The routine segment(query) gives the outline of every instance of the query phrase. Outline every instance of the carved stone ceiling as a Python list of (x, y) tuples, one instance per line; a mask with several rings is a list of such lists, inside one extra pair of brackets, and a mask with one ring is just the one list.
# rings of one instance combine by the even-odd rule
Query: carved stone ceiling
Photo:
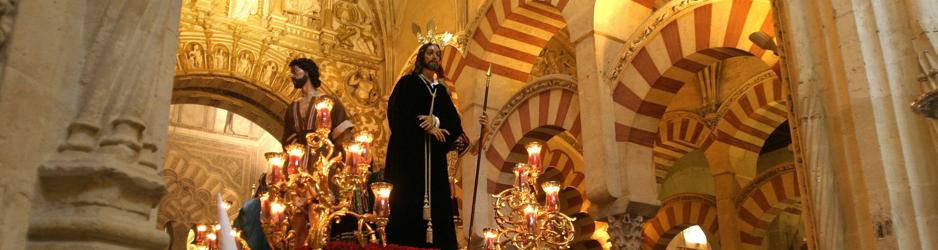
[[(299, 96), (290, 83), (288, 61), (300, 57), (309, 57), (316, 61), (320, 68), (324, 89), (338, 97), (345, 105), (358, 129), (365, 129), (375, 134), (378, 145), (387, 144), (387, 131), (384, 125), (385, 105), (379, 105), (380, 99), (388, 93), (387, 83), (381, 82), (385, 61), (384, 42), (379, 7), (375, 0), (183, 0), (176, 68), (176, 86), (180, 87), (180, 82), (191, 89), (200, 82), (223, 82), (215, 85), (196, 86), (206, 93), (192, 98), (205, 100), (195, 101), (179, 98), (174, 92), (174, 102), (196, 103), (217, 106), (218, 99), (249, 99), (243, 102), (222, 107), (239, 113), (238, 106), (251, 106), (265, 115), (241, 114), (249, 119), (269, 121), (255, 121), (279, 138), (277, 127), (286, 105)], [(383, 149), (375, 154), (379, 164), (383, 164)], [(263, 98), (253, 98), (248, 94), (240, 92), (260, 92)], [(235, 86), (237, 82), (248, 86)]]
[(550, 39), (545, 47), (543, 48), (533, 66), (529, 77), (528, 82), (545, 75), (556, 74), (564, 74), (572, 76), (576, 79), (576, 67), (575, 48), (570, 41), (569, 34), (566, 28), (564, 28)]

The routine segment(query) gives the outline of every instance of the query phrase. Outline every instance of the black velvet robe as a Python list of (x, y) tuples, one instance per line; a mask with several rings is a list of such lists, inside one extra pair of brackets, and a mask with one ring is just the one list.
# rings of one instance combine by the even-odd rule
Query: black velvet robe
[[(444, 85), (440, 84), (431, 87), (437, 89), (433, 114), (440, 119), (440, 129), (446, 129), (450, 133), (445, 142), (438, 141), (419, 127), (418, 115), (428, 115), (431, 103), (431, 95), (427, 84), (414, 73), (403, 77), (399, 80), (390, 97), (388, 105), (388, 120), (391, 131), (387, 153), (385, 179), (394, 185), (390, 199), (391, 211), (387, 231), (389, 243), (417, 247), (445, 249), (456, 249), (457, 243), (453, 218), (454, 210), (451, 200), (447, 169), (446, 155), (451, 149), (453, 144), (463, 132), (460, 118)], [(426, 244), (425, 239), (427, 223), (422, 217), (424, 189), (424, 152), (425, 138), (431, 138), (431, 213), (433, 228), (433, 245)]]

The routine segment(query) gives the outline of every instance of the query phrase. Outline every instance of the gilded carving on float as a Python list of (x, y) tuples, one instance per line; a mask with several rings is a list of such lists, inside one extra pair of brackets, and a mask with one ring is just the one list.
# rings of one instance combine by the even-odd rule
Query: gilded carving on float
[[(176, 81), (211, 81), (215, 79), (237, 85), (218, 93), (244, 88), (266, 93), (269, 98), (255, 101), (255, 105), (271, 105), (263, 108), (272, 119), (282, 119), (282, 109), (301, 94), (294, 90), (289, 80), (288, 62), (294, 58), (307, 57), (314, 59), (320, 67), (324, 89), (345, 103), (356, 127), (371, 132), (378, 144), (386, 143), (387, 133), (383, 124), (386, 106), (377, 104), (388, 92), (389, 84), (380, 81), (384, 68), (384, 57), (381, 20), (377, 16), (378, 3), (374, 0), (184, 0), (180, 20), (179, 48), (177, 52)], [(375, 156), (377, 165), (383, 165), (384, 149), (380, 149)]]

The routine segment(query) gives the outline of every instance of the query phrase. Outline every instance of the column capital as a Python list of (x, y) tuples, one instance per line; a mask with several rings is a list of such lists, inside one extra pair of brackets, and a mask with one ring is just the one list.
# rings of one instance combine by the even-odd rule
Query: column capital
[(641, 245), (643, 238), (643, 230), (645, 222), (649, 219), (654, 217), (660, 205), (656, 205), (637, 202), (630, 202), (625, 213), (613, 214), (603, 218), (608, 224), (609, 241), (612, 243), (612, 249), (617, 250), (636, 250), (641, 249)]

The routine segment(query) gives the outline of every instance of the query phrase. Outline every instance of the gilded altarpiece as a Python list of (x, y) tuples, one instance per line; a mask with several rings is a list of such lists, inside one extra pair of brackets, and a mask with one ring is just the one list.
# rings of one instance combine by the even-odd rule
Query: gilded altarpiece
[[(375, 135), (376, 145), (386, 145), (388, 138), (386, 119), (386, 103), (390, 85), (380, 80), (385, 68), (384, 33), (379, 10), (384, 1), (368, 0), (183, 0), (181, 12), (172, 103), (177, 104), (201, 104), (229, 110), (253, 122), (278, 139), (282, 135), (284, 113), (288, 105), (302, 94), (291, 86), (288, 64), (293, 58), (306, 57), (313, 59), (319, 66), (324, 90), (341, 100), (349, 113), (357, 131), (366, 130)], [(214, 192), (221, 192), (225, 200), (231, 199), (236, 210), (250, 195), (251, 185), (262, 170), (254, 168), (262, 159), (256, 148), (234, 147), (175, 135), (169, 143), (165, 169), (162, 173), (169, 192), (160, 205), (160, 224), (173, 221), (178, 224), (205, 223), (206, 218), (214, 218)], [(386, 148), (375, 147), (375, 165), (383, 166)], [(233, 216), (237, 210), (228, 212)]]
[[(276, 137), (281, 136), (283, 115), (288, 104), (299, 97), (300, 92), (293, 89), (289, 76), (288, 61), (301, 57), (311, 58), (319, 65), (324, 90), (338, 97), (345, 105), (357, 130), (366, 130), (374, 134), (377, 145), (386, 145), (388, 135), (385, 120), (386, 98), (389, 93), (389, 84), (380, 82), (384, 69), (384, 43), (378, 11), (380, 2), (368, 0), (183, 0), (173, 99), (173, 103), (191, 103), (220, 107), (239, 114), (255, 122)], [(376, 164), (383, 167), (384, 147), (377, 147), (375, 154)]]

